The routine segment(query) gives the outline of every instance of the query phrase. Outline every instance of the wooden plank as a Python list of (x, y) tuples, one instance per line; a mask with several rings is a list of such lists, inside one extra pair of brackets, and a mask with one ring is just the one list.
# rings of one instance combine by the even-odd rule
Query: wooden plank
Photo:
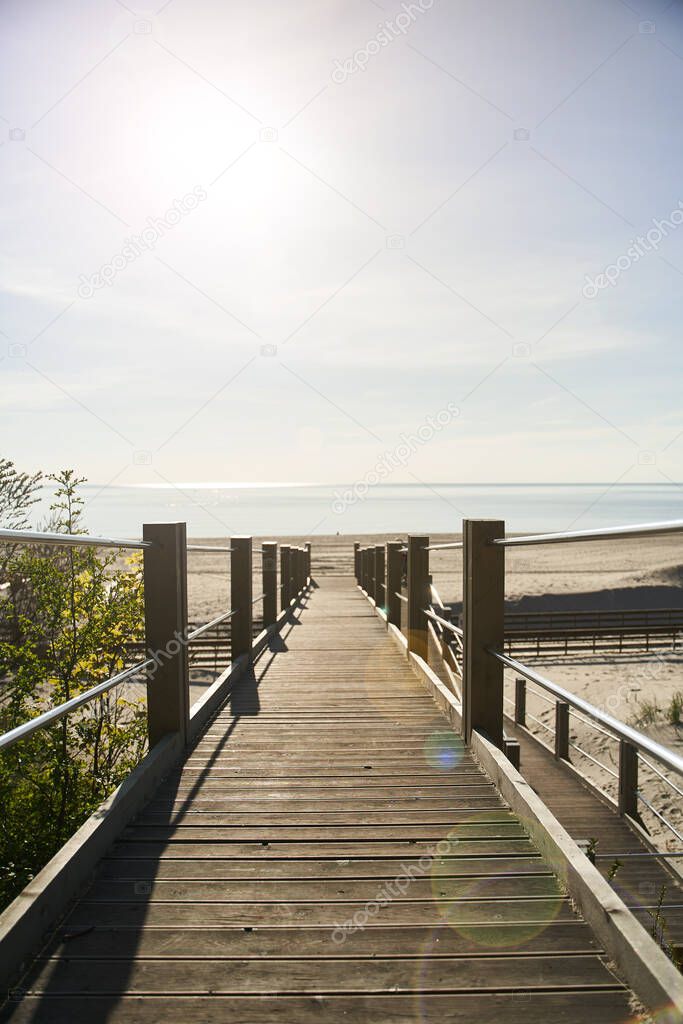
[[(373, 820), (376, 813), (387, 811), (413, 811), (419, 804), (418, 811), (453, 810), (466, 806), (479, 806), (483, 798), (489, 798), (495, 793), (490, 784), (453, 786), (445, 798), (428, 794), (420, 796), (407, 789), (402, 795), (396, 793), (375, 795), (370, 792), (332, 795), (322, 798), (290, 795), (285, 793), (263, 793), (254, 799), (232, 793), (199, 795), (196, 791), (184, 797), (180, 795), (157, 798), (148, 805), (148, 814), (176, 814), (181, 812), (206, 814), (227, 813), (232, 821), (234, 815), (257, 813), (280, 814), (318, 812), (322, 815), (355, 811), (368, 812)], [(486, 799), (484, 803), (488, 806), (491, 801)]]
[[(150, 842), (138, 841), (133, 838), (129, 840), (121, 840), (114, 845), (109, 854), (109, 858), (130, 859), (134, 858), (151, 859), (158, 863), (165, 859), (226, 860), (247, 858), (257, 860), (266, 872), (268, 860), (285, 858), (342, 859), (348, 858), (365, 860), (369, 858), (401, 860), (407, 857), (419, 857), (433, 851), (433, 843), (421, 841), (339, 841), (333, 845), (323, 842), (238, 842), (197, 842), (178, 840)], [(528, 838), (475, 838), (459, 839), (458, 851), (461, 856), (483, 857), (496, 856), (529, 856), (537, 853)]]
[(385, 957), (412, 956), (420, 958), (477, 955), (483, 957), (539, 952), (551, 954), (564, 953), (599, 953), (589, 927), (582, 922), (572, 921), (546, 922), (543, 928), (523, 935), (515, 925), (501, 926), (498, 945), (492, 948), (489, 943), (490, 929), (471, 925), (464, 933), (446, 926), (434, 928), (420, 927), (359, 929), (347, 935), (342, 945), (333, 941), (334, 928), (259, 928), (247, 931), (242, 928), (144, 929), (138, 933), (126, 928), (101, 928), (78, 932), (61, 929), (46, 949), (43, 955), (54, 957), (61, 954), (72, 959), (125, 959), (131, 944), (135, 944), (135, 957), (180, 957), (191, 960), (209, 957), (225, 960), (290, 956), (317, 958), (343, 958), (375, 955)]
[(301, 795), (316, 795), (321, 799), (339, 793), (401, 794), (403, 789), (410, 789), (419, 795), (430, 795), (445, 794), (460, 787), (481, 784), (481, 774), (473, 768), (461, 771), (422, 777), (416, 782), (403, 776), (381, 776), (365, 773), (355, 777), (333, 776), (323, 779), (315, 776), (299, 778), (253, 777), (243, 772), (201, 773), (193, 778), (185, 777), (180, 781), (164, 784), (158, 789), (158, 794), (209, 793), (259, 793), (263, 792), (264, 796), (276, 793), (290, 796)]
[(184, 786), (191, 786), (201, 780), (233, 780), (241, 782), (261, 781), (265, 785), (276, 785), (282, 782), (294, 785), (334, 786), (339, 779), (339, 785), (362, 784), (365, 780), (370, 784), (374, 784), (375, 780), (392, 780), (392, 786), (410, 785), (410, 779), (420, 780), (420, 785), (448, 784), (464, 775), (473, 775), (472, 765), (461, 763), (447, 771), (437, 771), (426, 766), (421, 770), (413, 770), (409, 780), (401, 766), (384, 765), (378, 768), (372, 765), (303, 767), (289, 766), (281, 771), (276, 767), (270, 770), (264, 767), (241, 766), (237, 765), (212, 767), (210, 772), (196, 765), (185, 770), (182, 776)]
[[(339, 785), (321, 788), (319, 784), (306, 786), (288, 785), (286, 781), (268, 787), (256, 784), (252, 787), (241, 779), (229, 780), (203, 780), (192, 786), (165, 788), (159, 791), (157, 799), (150, 806), (167, 805), (171, 802), (179, 803), (191, 799), (195, 802), (216, 801), (232, 801), (236, 807), (244, 802), (256, 803), (260, 806), (267, 806), (269, 802), (275, 801), (300, 805), (304, 802), (314, 802), (317, 807), (352, 800), (362, 804), (386, 800), (402, 802), (445, 800), (450, 803), (460, 794), (471, 792), (476, 793), (486, 790), (480, 776), (459, 776), (457, 782), (451, 778), (450, 784), (422, 786), (414, 789), (407, 784), (400, 786), (385, 785), (380, 781), (369, 780), (353, 784)], [(265, 780), (253, 780), (257, 784)]]
[[(251, 879), (267, 880), (279, 878), (294, 879), (394, 879), (403, 868), (400, 860), (380, 857), (351, 859), (333, 857), (300, 859), (285, 857), (266, 860), (262, 857), (225, 859), (207, 857), (187, 856), (160, 861), (153, 857), (142, 859), (107, 858), (101, 864), (99, 876), (104, 879), (219, 879), (228, 880)], [(511, 857), (463, 857), (435, 858), (433, 870), (440, 877), (467, 877), (483, 875), (517, 875), (548, 871), (538, 855)]]
[(499, 821), (487, 814), (488, 821), (462, 822), (455, 825), (428, 826), (423, 824), (408, 824), (401, 826), (380, 825), (345, 827), (337, 824), (298, 826), (292, 824), (233, 827), (186, 825), (137, 825), (124, 831), (123, 836), (137, 841), (162, 840), (241, 842), (250, 841), (258, 843), (292, 841), (339, 843), (346, 840), (355, 841), (430, 841), (434, 843), (447, 837), (496, 839), (514, 837), (525, 838), (522, 826), (509, 816), (504, 817), (502, 812)]
[(205, 904), (248, 902), (252, 904), (279, 902), (363, 903), (377, 899), (381, 891), (383, 899), (398, 901), (427, 901), (431, 898), (443, 904), (512, 898), (562, 898), (560, 886), (553, 874), (490, 874), (468, 877), (444, 876), (437, 872), (432, 875), (429, 869), (417, 877), (411, 877), (409, 869), (420, 870), (418, 865), (410, 863), (403, 869), (398, 866), (389, 880), (344, 878), (293, 880), (289, 878), (271, 879), (260, 877), (254, 879), (202, 880), (155, 879), (139, 884), (137, 879), (100, 878), (89, 887), (83, 898), (88, 901), (153, 903), (162, 902)]
[(27, 979), (27, 991), (33, 993), (48, 991), (54, 996), (78, 993), (104, 995), (125, 991), (131, 995), (209, 993), (213, 995), (270, 995), (316, 993), (335, 994), (363, 991), (368, 994), (382, 994), (393, 991), (414, 992), (422, 991), (459, 993), (515, 991), (523, 977), (525, 991), (574, 989), (578, 987), (621, 989), (619, 983), (596, 955), (581, 955), (553, 957), (528, 955), (522, 957), (460, 958), (429, 958), (422, 961), (417, 971), (412, 960), (389, 958), (346, 959), (343, 971), (334, 961), (301, 959), (237, 959), (227, 971), (223, 962), (210, 959), (199, 961), (136, 959), (131, 963), (120, 960), (62, 960), (58, 971), (54, 971), (54, 961), (38, 962), (36, 975)]
[[(394, 901), (381, 910), (381, 925), (442, 925), (445, 919), (453, 927), (468, 927), (472, 925), (489, 925), (494, 946), (496, 930), (503, 925), (516, 924), (524, 934), (548, 922), (573, 920), (575, 915), (567, 899), (549, 898), (478, 900), (455, 902), (442, 907), (431, 898), (426, 901)], [(207, 906), (181, 902), (147, 903), (140, 901), (96, 901), (80, 900), (66, 920), (68, 928), (111, 926), (186, 928), (207, 926)], [(257, 927), (262, 925), (335, 926), (361, 910), (364, 904), (356, 902), (339, 902), (331, 904), (327, 900), (320, 902), (304, 902), (282, 901), (259, 905), (252, 903), (212, 903), (210, 910), (210, 926)]]
[(108, 1024), (224, 1024), (329, 1024), (354, 1021), (372, 1024), (417, 1024), (464, 1024), (500, 1022), (507, 1024), (548, 1024), (576, 1024), (587, 1021), (596, 1024), (634, 1024), (643, 1018), (631, 1008), (629, 995), (625, 992), (595, 991), (567, 993), (529, 993), (518, 989), (504, 994), (421, 995), (417, 1005), (415, 994), (403, 995), (399, 991), (388, 996), (359, 995), (322, 997), (224, 997), (211, 995), (203, 998), (157, 996), (139, 997), (116, 994), (112, 997), (90, 995), (85, 1004), (81, 996), (51, 998), (26, 996), (20, 1006), (10, 1006), (8, 1015), (0, 1018), (13, 1024), (83, 1024), (106, 1020)]

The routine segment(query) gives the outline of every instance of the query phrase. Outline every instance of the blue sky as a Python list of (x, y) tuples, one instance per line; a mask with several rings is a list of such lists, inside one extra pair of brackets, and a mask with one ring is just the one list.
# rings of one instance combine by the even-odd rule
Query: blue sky
[[(118, 1), (0, 3), (0, 212), (3, 240), (0, 268), (0, 359), (3, 452), (26, 468), (74, 467), (97, 483), (139, 484), (172, 481), (347, 481), (362, 478), (384, 453), (450, 405), (458, 412), (392, 474), (392, 481), (680, 481), (683, 423), (680, 412), (683, 229), (671, 219), (683, 200), (681, 105), (683, 86), (683, 4), (666, 0), (478, 0), (426, 0), (413, 5), (374, 0), (269, 2), (241, 5), (173, 0), (153, 10)], [(633, 258), (632, 241), (652, 230), (655, 218), (673, 225)], [(591, 291), (585, 284), (619, 264), (614, 283)], [(126, 241), (147, 232), (146, 249)]]

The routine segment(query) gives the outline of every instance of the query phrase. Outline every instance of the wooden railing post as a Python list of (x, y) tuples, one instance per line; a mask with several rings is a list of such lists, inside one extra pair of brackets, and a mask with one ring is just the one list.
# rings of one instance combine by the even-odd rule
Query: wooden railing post
[(264, 542), (262, 546), (262, 571), (263, 605), (263, 627), (267, 628), (276, 622), (278, 610), (277, 589), (277, 542)]
[(291, 548), (287, 545), (281, 545), (280, 550), (280, 573), (281, 595), (281, 611), (289, 608), (291, 588)]
[(144, 592), (146, 650), (156, 656), (156, 667), (150, 674), (147, 685), (148, 738), (150, 749), (165, 735), (177, 732), (186, 742), (189, 726), (189, 682), (187, 636), (187, 557), (186, 524), (144, 524), (142, 538), (152, 544), (144, 549)]
[(303, 588), (304, 572), (304, 560), (305, 552), (303, 548), (299, 547), (296, 550), (296, 565), (295, 596), (298, 596)]
[(384, 546), (376, 546), (374, 555), (375, 573), (374, 597), (377, 608), (385, 608), (386, 601), (385, 592), (385, 551)]
[(556, 759), (569, 760), (569, 704), (562, 701), (556, 701), (555, 708), (555, 755)]
[(231, 619), (231, 659), (233, 663), (244, 654), (251, 655), (253, 634), (252, 575), (252, 537), (241, 536), (231, 538), (231, 608), (235, 613)]
[(401, 549), (403, 545), (400, 541), (389, 541), (386, 546), (386, 601), (387, 623), (395, 626), (400, 629), (401, 621), (401, 599), (397, 596), (401, 591), (402, 561)]
[(354, 542), (354, 573), (356, 581), (360, 583), (360, 542)]
[(503, 665), (489, 653), (489, 648), (502, 652), (504, 637), (504, 602), (505, 574), (504, 547), (490, 542), (505, 535), (504, 521), (484, 520), (463, 520), (464, 551), (463, 566), (463, 625), (464, 635), (462, 731), (465, 741), (469, 742), (472, 730), (480, 731), (499, 748), (503, 749)]
[(362, 589), (367, 593), (369, 593), (369, 551), (366, 547), (362, 553)]
[(426, 660), (428, 655), (428, 645), (427, 618), (423, 610), (430, 604), (428, 536), (409, 536), (408, 541), (408, 595), (406, 636), (409, 651)]
[(305, 546), (306, 553), (305, 576), (305, 585), (307, 585), (311, 578), (312, 543), (308, 541)]
[(619, 754), (619, 782), (618, 805), (619, 815), (627, 815), (635, 820), (639, 819), (638, 800), (638, 753), (637, 748), (627, 741), (621, 738)]
[(515, 723), (521, 726), (526, 726), (526, 679), (518, 676), (515, 680)]
[(374, 547), (370, 547), (368, 550), (368, 593), (371, 599), (375, 600), (376, 574), (376, 552)]

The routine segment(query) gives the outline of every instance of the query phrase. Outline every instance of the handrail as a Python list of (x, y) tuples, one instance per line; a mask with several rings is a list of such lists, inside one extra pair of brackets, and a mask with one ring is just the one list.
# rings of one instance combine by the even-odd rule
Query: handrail
[(633, 525), (634, 526), (612, 527), (592, 530), (570, 531), (514, 537), (508, 537), (493, 539), (490, 543), (494, 545), (509, 547), (518, 546), (530, 546), (543, 544), (598, 540), (625, 537), (636, 537), (667, 534), (677, 532), (683, 532), (683, 519), (665, 522)]
[(233, 549), (229, 546), (217, 546), (193, 544), (188, 544), (186, 548), (187, 552), (208, 552), (231, 553)]
[(660, 772), (658, 768), (645, 758), (641, 756), (641, 761), (644, 766), (660, 778), (665, 783), (676, 792), (679, 796), (683, 797), (683, 790), (679, 789), (667, 776)]
[(236, 610), (232, 610), (221, 614), (193, 631), (187, 635), (187, 642), (194, 640), (213, 627), (233, 616)]
[(619, 779), (619, 774), (611, 768), (589, 753), (573, 741), (569, 740), (567, 745), (571, 747), (594, 764), (617, 780)]
[(429, 618), (438, 623), (443, 627), (462, 637), (463, 635), (463, 630), (451, 622), (439, 616), (430, 609), (423, 609), (424, 614)]
[(657, 819), (671, 831), (680, 842), (683, 842), (683, 836), (651, 803), (639, 790), (637, 794), (638, 799), (644, 804)]
[(402, 601), (406, 603), (408, 602), (408, 598), (402, 594), (398, 591), (394, 591), (394, 595)]
[(72, 547), (90, 547), (128, 549), (143, 549), (153, 546), (151, 541), (118, 540), (110, 538), (94, 537), (87, 535), (80, 535), (33, 531), (6, 529), (0, 529), (0, 542), (21, 544)]
[(626, 741), (636, 748), (649, 754), (665, 766), (679, 775), (683, 775), (683, 758), (630, 726), (622, 722), (536, 672), (522, 663), (502, 653), (489, 649), (489, 653), (507, 667), (515, 671), (562, 701), (579, 710), (605, 727), (617, 737)]
[(149, 658), (142, 662), (137, 664), (121, 672), (64, 703), (47, 711), (0, 736), (0, 749), (6, 749), (35, 732), (59, 720), (67, 714), (85, 704), (128, 679), (139, 674), (152, 666), (156, 663), (154, 658)]
[(463, 549), (463, 542), (453, 542), (451, 543), (445, 543), (429, 545), (425, 549), (429, 551), (452, 549)]

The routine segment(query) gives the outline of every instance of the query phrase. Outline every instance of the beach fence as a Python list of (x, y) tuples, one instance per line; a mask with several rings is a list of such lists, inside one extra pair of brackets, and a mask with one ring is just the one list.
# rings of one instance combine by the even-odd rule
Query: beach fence
[[(432, 544), (426, 535), (410, 536), (405, 544), (398, 542), (362, 547), (359, 541), (354, 546), (354, 566), (357, 583), (389, 628), (402, 636), (408, 654), (426, 664), (431, 663), (460, 704), (462, 736), (467, 744), (476, 730), (503, 751), (517, 768), (520, 763), (520, 742), (509, 735), (505, 724), (513, 724), (552, 751), (557, 762), (591, 782), (581, 763), (605, 774), (613, 783), (614, 797), (598, 786), (601, 796), (609, 796), (620, 816), (627, 817), (642, 830), (648, 813), (680, 845), (678, 852), (650, 851), (654, 856), (683, 856), (683, 834), (665, 810), (671, 801), (664, 798), (658, 808), (638, 784), (643, 775), (657, 781), (674, 801), (683, 796), (683, 756), (540, 674), (535, 668), (506, 653), (512, 639), (506, 631), (505, 598), (505, 552), (507, 548), (583, 543), (650, 537), (683, 532), (683, 521), (522, 536), (506, 536), (504, 520), (463, 520), (462, 541)], [(451, 550), (462, 553), (463, 625), (457, 625), (432, 584), (429, 569), (429, 553), (436, 550)], [(614, 768), (577, 742), (574, 732), (576, 723), (618, 746)], [(532, 695), (553, 709), (548, 722), (527, 710), (527, 697)], [(657, 624), (675, 640), (681, 613), (667, 612), (667, 622)], [(514, 699), (505, 695), (504, 674), (506, 668), (516, 674)], [(543, 731), (541, 740), (531, 729), (531, 722)]]
[(666, 650), (675, 651), (683, 633), (683, 608), (637, 608), (612, 610), (597, 609), (567, 611), (563, 610), (543, 611), (505, 612), (505, 640), (508, 654), (531, 654), (537, 656), (601, 651), (620, 654)]
[[(0, 529), (0, 544), (69, 548), (85, 547), (143, 551), (145, 658), (62, 704), (48, 710), (0, 736), (0, 750), (7, 749), (37, 731), (50, 726), (122, 684), (142, 679), (147, 681), (147, 723), (150, 750), (166, 736), (176, 734), (184, 744), (206, 719), (206, 713), (223, 693), (227, 679), (231, 679), (262, 650), (292, 606), (296, 604), (310, 583), (311, 545), (296, 547), (267, 542), (261, 544), (262, 592), (253, 595), (253, 539), (248, 536), (233, 537), (227, 546), (188, 544), (185, 523), (144, 525), (140, 541)], [(230, 556), (230, 608), (203, 624), (191, 629), (188, 619), (187, 584), (187, 552), (208, 552)], [(207, 634), (214, 634), (225, 623), (230, 623), (229, 668), (194, 708), (190, 707), (189, 655), (194, 645)], [(262, 606), (262, 630), (254, 637), (254, 607)]]

